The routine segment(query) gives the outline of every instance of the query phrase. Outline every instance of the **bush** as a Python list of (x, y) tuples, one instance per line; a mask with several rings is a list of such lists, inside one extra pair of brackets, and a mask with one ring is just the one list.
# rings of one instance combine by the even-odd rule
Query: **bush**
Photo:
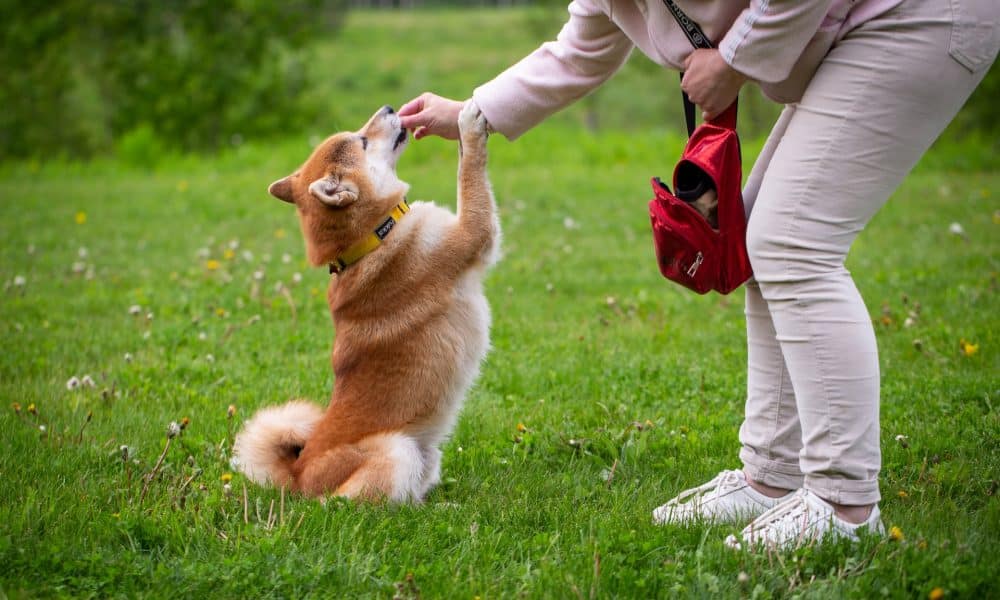
[(98, 1), (58, 0), (42, 3), (0, 0), (0, 11), (6, 16), (0, 28), (4, 41), (0, 56), (0, 66), (7, 80), (0, 90), (0, 158), (62, 155), (79, 157), (110, 150), (122, 134), (150, 127), (144, 135), (166, 140), (179, 149), (213, 148), (251, 136), (272, 134), (289, 127), (298, 128), (318, 111), (299, 98), (307, 83), (301, 50), (305, 42), (320, 32), (334, 29), (342, 17), (347, 0), (296, 0), (279, 3), (257, 0)]

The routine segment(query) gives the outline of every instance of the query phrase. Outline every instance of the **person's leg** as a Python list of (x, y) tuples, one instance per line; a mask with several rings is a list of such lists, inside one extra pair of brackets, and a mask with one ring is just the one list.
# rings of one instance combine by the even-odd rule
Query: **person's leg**
[[(838, 516), (850, 518), (850, 506), (869, 507), (879, 501), (879, 367), (872, 320), (843, 262), (852, 242), (955, 114), (985, 73), (987, 64), (973, 72), (949, 56), (952, 28), (949, 11), (928, 0), (913, 0), (849, 33), (824, 61), (788, 122), (762, 179), (748, 225), (748, 246), (756, 280), (790, 376), (803, 436), (799, 464), (805, 476), (804, 487), (839, 508)], [(748, 338), (766, 339), (765, 319), (749, 316), (759, 308), (753, 288), (748, 293)], [(765, 375), (775, 382), (773, 370)]]
[[(745, 405), (745, 417), (739, 433), (741, 445), (740, 458), (749, 484), (759, 492), (772, 496), (781, 495), (802, 485), (803, 477), (799, 465), (799, 452), (802, 446), (801, 433), (793, 389), (767, 305), (755, 279), (751, 278), (745, 285), (745, 310), (748, 351), (747, 395)], [(744, 205), (749, 216), (755, 202), (765, 174), (795, 112), (795, 105), (788, 105), (781, 113), (753, 167), (743, 191)]]

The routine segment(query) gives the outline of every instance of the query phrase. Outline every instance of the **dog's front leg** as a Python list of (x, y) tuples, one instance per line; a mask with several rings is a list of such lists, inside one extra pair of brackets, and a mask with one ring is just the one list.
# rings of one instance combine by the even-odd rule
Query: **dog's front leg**
[(493, 193), (487, 174), (487, 121), (471, 98), (465, 104), (458, 120), (460, 135), (460, 155), (458, 177), (458, 227), (452, 234), (448, 250), (468, 259), (485, 259), (489, 262), (494, 251), (499, 233), (499, 226)]

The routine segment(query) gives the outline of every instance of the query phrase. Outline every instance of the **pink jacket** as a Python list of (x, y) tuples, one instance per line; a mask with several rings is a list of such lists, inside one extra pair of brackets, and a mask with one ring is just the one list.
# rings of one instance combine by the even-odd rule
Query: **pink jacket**
[[(693, 47), (661, 0), (573, 0), (568, 7), (570, 17), (556, 38), (474, 91), (473, 97), (493, 128), (513, 140), (552, 114), (597, 88), (622, 66), (635, 46), (658, 65), (679, 70)], [(758, 83), (767, 96), (785, 104), (799, 100), (812, 75), (833, 44), (854, 27), (898, 5), (903, 0), (676, 0), (677, 5), (716, 42), (722, 56), (732, 67)]]

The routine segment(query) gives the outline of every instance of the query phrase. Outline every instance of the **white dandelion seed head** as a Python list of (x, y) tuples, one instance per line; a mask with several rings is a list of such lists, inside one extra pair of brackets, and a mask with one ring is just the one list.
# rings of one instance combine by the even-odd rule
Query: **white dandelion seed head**
[(32, 255), (34, 254), (36, 250), (36, 246), (33, 244), (29, 244), (27, 247), (27, 254)]
[(201, 259), (207, 259), (210, 255), (210, 251), (208, 247), (202, 247), (197, 250), (197, 257)]
[(80, 379), (80, 384), (83, 386), (92, 388), (96, 386), (96, 384), (92, 377), (88, 374), (86, 374)]
[(77, 261), (72, 264), (72, 273), (82, 273), (86, 270), (87, 266), (84, 262)]
[(212, 354), (208, 354), (205, 356), (205, 360), (209, 363), (214, 363), (215, 359), (214, 355)]
[(222, 486), (223, 494), (227, 497), (231, 496), (232, 492), (232, 487), (230, 483), (226, 483)]
[(291, 263), (292, 259), (291, 255), (287, 253), (283, 253), (281, 259), (282, 263), (287, 264)]
[(551, 283), (546, 283), (546, 284), (545, 288), (547, 292), (552, 292), (554, 289), (554, 285)]
[(578, 229), (580, 225), (571, 217), (568, 216), (563, 219), (563, 225), (565, 229), (569, 230)]
[(76, 376), (72, 376), (66, 383), (66, 388), (71, 391), (76, 389), (80, 387), (81, 383), (80, 379)]
[(21, 275), (16, 275), (13, 280), (13, 285), (16, 287), (22, 287), (26, 285), (26, 278)]
[(148, 321), (152, 321), (154, 318), (154, 313), (151, 311), (146, 313), (146, 320)]
[(142, 310), (141, 306), (136, 304), (137, 305), (134, 305), (130, 306), (128, 310), (129, 314), (135, 316), (140, 314)]
[(740, 571), (737, 577), (737, 581), (741, 584), (749, 583), (751, 577), (746, 572)]
[(301, 274), (297, 272), (292, 275), (292, 281), (297, 284), (301, 282), (303, 278)]
[(128, 363), (132, 362), (134, 356), (130, 353), (126, 352), (124, 355), (124, 361)]
[(177, 422), (171, 421), (168, 426), (167, 430), (167, 434), (168, 438), (174, 438), (181, 434), (181, 426)]
[(263, 270), (257, 269), (253, 274), (253, 279), (257, 281), (260, 281), (264, 279), (265, 274)]
[(233, 250), (234, 250), (238, 249), (240, 244), (239, 240), (234, 238), (228, 243), (228, 247)]
[(252, 262), (254, 257), (252, 252), (249, 250), (244, 250), (241, 254), (242, 257), (244, 261), (248, 262)]
[(78, 257), (82, 259), (87, 257), (89, 253), (87, 248), (85, 247), (80, 247), (78, 250)]
[(949, 226), (949, 232), (954, 235), (960, 236), (965, 234), (964, 229), (960, 223), (956, 222), (952, 222)]
[(902, 442), (907, 440), (908, 436), (901, 434), (899, 434), (895, 436), (895, 440), (898, 442)]
[(147, 330), (148, 331), (143, 332), (142, 338), (147, 340), (151, 338), (151, 332)]
[(38, 427), (39, 431), (43, 433), (44, 433), (48, 430), (47, 429), (46, 425), (42, 424), (41, 423)]
[(204, 341), (207, 340), (207, 336), (206, 332), (203, 331), (198, 333), (198, 338), (200, 341)]
[(283, 290), (284, 286), (283, 282), (277, 281), (274, 287), (275, 292), (279, 293)]

